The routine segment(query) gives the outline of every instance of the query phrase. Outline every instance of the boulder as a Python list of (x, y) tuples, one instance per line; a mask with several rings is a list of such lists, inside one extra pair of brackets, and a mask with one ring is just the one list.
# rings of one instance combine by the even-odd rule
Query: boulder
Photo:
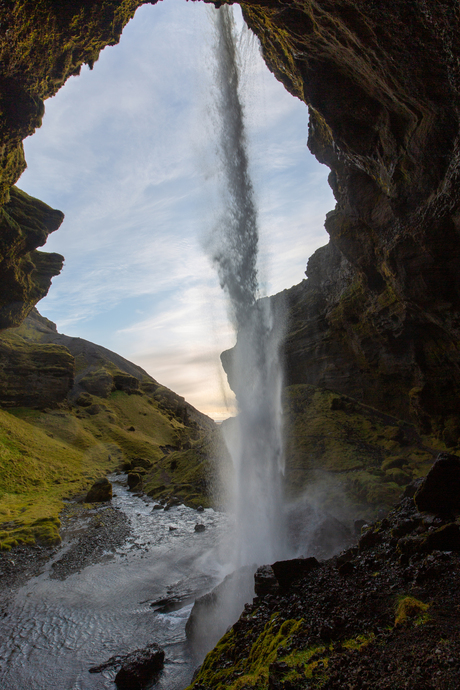
[(460, 551), (460, 528), (458, 524), (454, 523), (450, 523), (441, 527), (440, 528), (429, 533), (424, 543), (424, 550), (431, 552), (435, 550), (442, 551)]
[(272, 566), (268, 565), (263, 565), (258, 568), (254, 576), (254, 587), (256, 595), (260, 597), (264, 597), (268, 594), (277, 594), (279, 591), (279, 583), (276, 577)]
[(127, 481), (129, 488), (129, 489), (140, 488), (142, 484), (142, 479), (139, 473), (135, 472), (129, 472), (127, 476)]
[(149, 469), (152, 467), (153, 463), (149, 460), (144, 458), (136, 457), (132, 462), (132, 466), (141, 467), (145, 469)]
[(194, 531), (198, 533), (204, 532), (206, 530), (206, 526), (205, 525), (201, 523), (197, 523), (194, 528)]
[(460, 458), (456, 456), (445, 453), (440, 453), (434, 463), (429, 472), (415, 493), (414, 500), (419, 511), (424, 511), (436, 514), (446, 514), (451, 512), (460, 510)]
[(275, 562), (271, 567), (275, 577), (281, 590), (286, 589), (295, 581), (303, 577), (313, 570), (319, 567), (319, 563), (317, 559), (313, 557), (307, 558), (299, 558)]
[(85, 503), (91, 503), (111, 501), (112, 497), (112, 485), (107, 478), (101, 478), (94, 483), (88, 492), (84, 500)]
[(92, 405), (93, 403), (93, 397), (88, 393), (82, 393), (75, 399), (75, 404), (82, 407), (88, 407)]
[(115, 683), (119, 690), (142, 690), (153, 680), (155, 675), (163, 668), (165, 653), (158, 645), (153, 643), (142, 649), (137, 650), (125, 656), (116, 656), (112, 657), (106, 662), (89, 670), (90, 673), (100, 673), (105, 670), (111, 668), (121, 667), (115, 678)]

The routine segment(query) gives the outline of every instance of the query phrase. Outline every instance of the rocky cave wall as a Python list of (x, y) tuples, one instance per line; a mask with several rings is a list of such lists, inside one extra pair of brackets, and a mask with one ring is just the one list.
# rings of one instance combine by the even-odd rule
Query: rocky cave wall
[[(459, 313), (459, 122), (459, 8), (454, 0), (303, 0), (252, 0), (241, 4), (246, 21), (261, 40), (266, 63), (292, 94), (309, 104), (310, 113), (309, 148), (320, 161), (331, 167), (330, 182), (338, 204), (325, 220), (331, 243), (309, 260), (308, 279), (286, 293), (291, 320), (286, 345), (288, 383), (311, 383), (330, 387), (406, 419), (416, 421), (423, 430), (460, 437)], [(19, 192), (9, 192), (25, 166), (21, 140), (40, 125), (44, 99), (54, 94), (70, 75), (77, 73), (84, 62), (92, 65), (103, 46), (117, 42), (124, 26), (144, 0), (5, 0), (0, 7), (0, 111), (0, 194), (2, 202), (0, 276), (0, 327), (16, 326), (48, 288), (51, 277), (60, 270), (60, 257), (47, 258), (35, 251), (63, 218), (49, 208), (47, 223), (43, 205), (37, 208)], [(40, 216), (41, 230), (37, 232), (37, 212)]]

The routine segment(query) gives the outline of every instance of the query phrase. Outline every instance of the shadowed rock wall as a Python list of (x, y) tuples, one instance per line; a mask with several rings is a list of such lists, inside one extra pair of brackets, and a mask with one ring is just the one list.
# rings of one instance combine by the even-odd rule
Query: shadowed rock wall
[(323, 385), (345, 392), (379, 408), (417, 422), (425, 430), (441, 434), (459, 424), (459, 250), (459, 40), (459, 16), (457, 3), (445, 1), (302, 1), (285, 4), (261, 1), (242, 5), (245, 19), (261, 40), (266, 63), (291, 93), (305, 101), (310, 109), (309, 148), (319, 160), (331, 168), (329, 180), (338, 204), (325, 221), (332, 242), (309, 260), (307, 281), (288, 292), (291, 324), (286, 346), (288, 382)]

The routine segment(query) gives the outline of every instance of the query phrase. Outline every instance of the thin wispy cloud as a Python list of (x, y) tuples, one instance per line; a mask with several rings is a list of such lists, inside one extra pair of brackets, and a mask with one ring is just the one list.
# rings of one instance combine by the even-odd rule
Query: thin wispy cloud
[[(25, 143), (29, 167), (18, 186), (67, 214), (62, 228), (51, 236), (45, 250), (62, 253), (67, 259), (62, 275), (54, 279), (49, 296), (38, 305), (43, 314), (57, 322), (59, 330), (97, 342), (142, 365), (157, 379), (208, 412), (220, 416), (227, 414), (226, 399), (231, 399), (219, 361), (219, 353), (235, 340), (228, 321), (226, 304), (211, 266), (202, 249), (203, 240), (219, 211), (219, 173), (215, 155), (210, 95), (212, 71), (210, 48), (213, 38), (208, 13), (216, 11), (202, 4), (172, 0), (153, 6), (142, 6), (124, 32), (119, 46), (105, 48), (91, 72), (84, 67), (80, 77), (70, 79), (56, 97), (47, 101), (43, 127)], [(292, 98), (267, 70), (257, 50), (249, 47), (243, 56), (245, 67), (244, 86), (251, 165), (260, 212), (261, 279), (266, 292), (279, 291), (302, 279), (308, 256), (327, 239), (322, 228), (325, 214), (335, 203), (326, 182), (327, 170), (315, 162), (306, 149), (307, 106)]]

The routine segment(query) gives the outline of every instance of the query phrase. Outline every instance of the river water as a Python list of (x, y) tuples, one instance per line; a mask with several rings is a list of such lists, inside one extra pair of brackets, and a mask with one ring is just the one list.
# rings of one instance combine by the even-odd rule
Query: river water
[[(115, 556), (104, 562), (90, 566), (62, 581), (50, 578), (51, 561), (43, 573), (33, 578), (15, 593), (6, 615), (0, 622), (0, 690), (113, 690), (115, 671), (111, 669), (99, 674), (90, 674), (88, 669), (107, 661), (112, 655), (123, 655), (156, 641), (165, 651), (166, 657), (165, 668), (155, 688), (159, 690), (183, 690), (189, 683), (198, 660), (193, 658), (185, 637), (185, 625), (195, 597), (211, 589), (226, 574), (228, 565), (219, 550), (223, 535), (228, 531), (228, 517), (209, 508), (202, 513), (180, 505), (167, 511), (153, 509), (153, 500), (129, 493), (117, 477), (113, 477), (115, 494), (111, 504), (128, 514), (132, 529), (131, 536)], [(162, 612), (151, 606), (152, 602), (175, 595), (182, 600), (178, 610)], [(197, 522), (205, 523), (206, 531), (197, 534), (193, 528)], [(54, 559), (60, 558), (63, 550), (59, 550)]]

